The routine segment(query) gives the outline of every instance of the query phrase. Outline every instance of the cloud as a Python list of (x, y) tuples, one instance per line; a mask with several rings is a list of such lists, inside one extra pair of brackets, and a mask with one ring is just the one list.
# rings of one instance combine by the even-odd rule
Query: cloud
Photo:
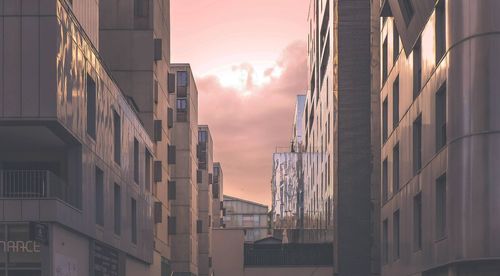
[[(204, 124), (208, 124), (211, 130), (214, 141), (215, 157), (217, 161), (221, 162), (224, 174), (224, 193), (268, 204), (270, 203), (270, 186), (272, 162), (272, 154), (277, 146), (288, 146), (291, 138), (291, 129), (295, 105), (296, 95), (305, 93), (307, 86), (307, 50), (305, 41), (296, 41), (284, 49), (279, 59), (275, 63), (277, 67), (269, 68), (264, 73), (269, 76), (269, 81), (261, 85), (256, 85), (253, 80), (255, 71), (250, 62), (242, 63), (233, 67), (233, 70), (240, 70), (246, 74), (246, 84), (244, 88), (227, 87), (220, 84), (219, 77), (212, 75), (196, 80), (199, 93), (199, 121)], [(280, 74), (276, 74), (274, 70), (279, 70)]]

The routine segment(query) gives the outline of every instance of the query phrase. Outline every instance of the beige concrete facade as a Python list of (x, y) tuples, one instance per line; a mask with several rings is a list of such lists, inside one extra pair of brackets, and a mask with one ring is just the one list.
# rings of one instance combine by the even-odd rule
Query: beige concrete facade
[(171, 212), (170, 221), (172, 225), (169, 227), (172, 244), (172, 266), (174, 275), (198, 275), (198, 248), (199, 239), (197, 231), (198, 209), (198, 197), (199, 189), (197, 181), (198, 161), (197, 156), (198, 134), (198, 93), (191, 69), (188, 64), (171, 64), (171, 73), (175, 75), (175, 92), (170, 94), (170, 100), (174, 105), (173, 113), (175, 117), (172, 138), (174, 148), (170, 147), (170, 163), (171, 178), (176, 192), (175, 199), (171, 199)]

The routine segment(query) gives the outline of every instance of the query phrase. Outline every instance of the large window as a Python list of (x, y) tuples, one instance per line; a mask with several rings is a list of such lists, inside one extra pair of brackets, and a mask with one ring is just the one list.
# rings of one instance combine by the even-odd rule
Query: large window
[(396, 260), (400, 258), (400, 213), (398, 209), (393, 215), (393, 259)]
[(400, 187), (400, 155), (399, 142), (393, 149), (393, 194), (395, 194), (399, 191)]
[(409, 25), (414, 15), (414, 8), (412, 2), (412, 0), (398, 0), (403, 18), (407, 26)]
[(131, 198), (131, 239), (132, 243), (136, 244), (137, 242), (137, 203), (135, 199), (133, 198)]
[(447, 139), (446, 123), (447, 119), (446, 97), (446, 93), (447, 87), (445, 82), (438, 91), (435, 96), (436, 102), (436, 112), (435, 110), (436, 118), (436, 151), (438, 151), (446, 145)]
[(95, 210), (96, 224), (102, 226), (104, 226), (104, 175), (102, 170), (96, 167), (95, 172)]
[(114, 160), (117, 164), (121, 164), (121, 119), (117, 112), (113, 110), (113, 122), (114, 134), (113, 132), (114, 137), (113, 141), (114, 145)]
[(446, 198), (447, 194), (446, 189), (447, 185), (446, 184), (446, 173), (436, 180), (436, 210), (435, 216), (436, 220), (436, 238), (439, 239), (446, 237), (446, 206), (447, 202)]
[(180, 122), (186, 122), (188, 118), (187, 116), (188, 108), (188, 103), (187, 98), (179, 98), (181, 99), (177, 99), (176, 103), (177, 111), (177, 121)]
[(392, 103), (393, 109), (393, 130), (394, 128), (395, 130), (399, 123), (399, 79), (399, 75), (395, 80), (393, 84), (393, 105)]
[(394, 64), (395, 64), (399, 55), (400, 49), (399, 40), (400, 40), (398, 31), (394, 20), (393, 25), (393, 60)]
[(414, 250), (418, 250), (422, 249), (422, 193), (419, 193), (414, 197), (413, 202), (413, 238)]
[(121, 187), (117, 184), (115, 182), (114, 187), (114, 233), (117, 235), (121, 235)]
[(92, 137), (95, 141), (96, 137), (96, 95), (96, 84), (92, 77), (89, 75), (87, 75), (86, 87), (87, 103), (87, 131), (88, 135)]
[(383, 143), (385, 143), (387, 141), (388, 137), (388, 100), (386, 97), (383, 102), (382, 111), (382, 135)]
[(180, 97), (187, 97), (187, 92), (189, 80), (187, 71), (180, 71), (178, 72), (177, 73), (177, 96)]
[(445, 5), (444, 0), (439, 0), (436, 6), (436, 18), (435, 33), (436, 37), (435, 41), (436, 55), (436, 65), (440, 62), (444, 55), (446, 50), (446, 24)]
[(415, 176), (418, 172), (419, 172), (422, 167), (422, 115), (419, 115), (413, 124), (413, 170)]
[(418, 40), (414, 47), (413, 52), (413, 97), (415, 100), (420, 93), (422, 80), (422, 76), (421, 55), (421, 39), (418, 39)]

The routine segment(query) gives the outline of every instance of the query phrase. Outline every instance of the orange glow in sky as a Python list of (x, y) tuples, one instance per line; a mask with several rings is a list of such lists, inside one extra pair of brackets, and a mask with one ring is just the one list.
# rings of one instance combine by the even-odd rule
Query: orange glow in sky
[(272, 155), (276, 146), (288, 146), (291, 135), (291, 127), (296, 94), (303, 94), (307, 86), (307, 16), (309, 0), (171, 0), (171, 28), (172, 62), (190, 63), (194, 72), (199, 92), (199, 124), (209, 124), (214, 142), (215, 160), (221, 162), (224, 174), (224, 193), (270, 205), (271, 194), (270, 190)]

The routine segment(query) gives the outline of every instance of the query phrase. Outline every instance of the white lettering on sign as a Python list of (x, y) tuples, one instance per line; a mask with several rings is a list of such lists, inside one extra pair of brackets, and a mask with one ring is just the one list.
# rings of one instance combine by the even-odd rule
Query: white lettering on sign
[(38, 242), (34, 241), (0, 241), (0, 251), (2, 251), (5, 253), (40, 253), (40, 245)]

